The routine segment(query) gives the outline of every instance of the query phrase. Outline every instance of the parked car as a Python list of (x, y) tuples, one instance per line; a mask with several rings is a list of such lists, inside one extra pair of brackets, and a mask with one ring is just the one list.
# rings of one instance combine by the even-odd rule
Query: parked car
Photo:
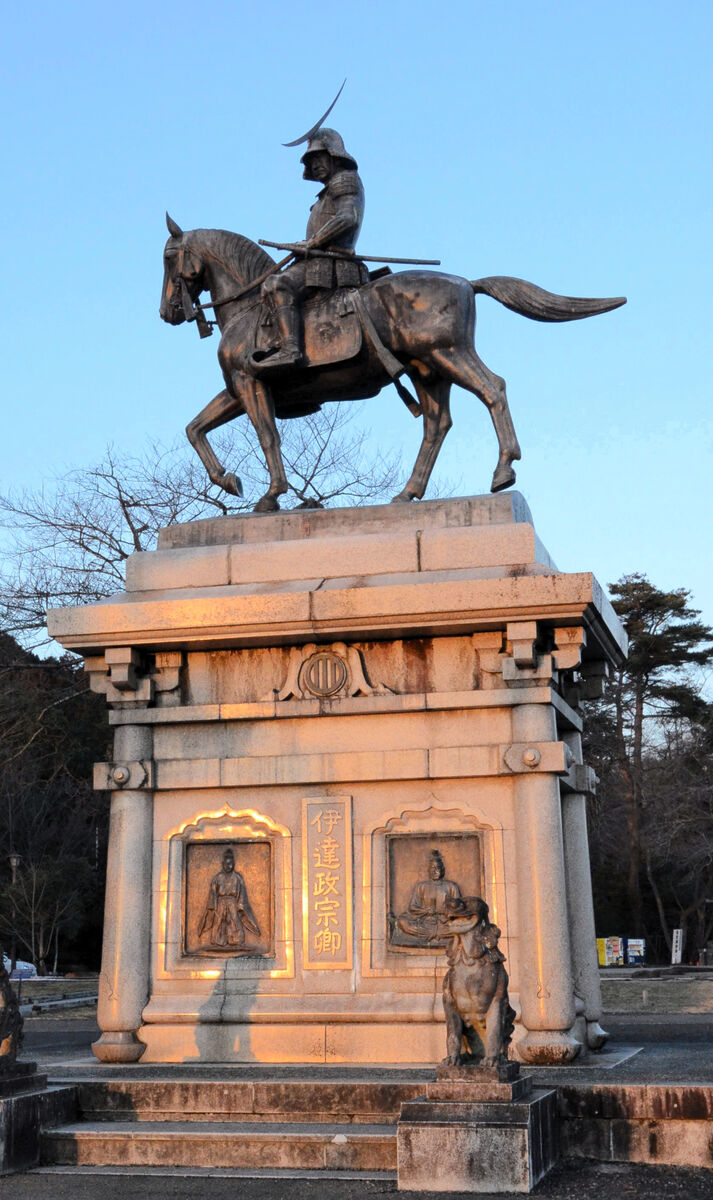
[(35, 967), (30, 963), (17, 959), (14, 971), (10, 973), (11, 960), (5, 955), (3, 955), (3, 964), (6, 971), (10, 974), (12, 979), (25, 979), (36, 978), (38, 973)]

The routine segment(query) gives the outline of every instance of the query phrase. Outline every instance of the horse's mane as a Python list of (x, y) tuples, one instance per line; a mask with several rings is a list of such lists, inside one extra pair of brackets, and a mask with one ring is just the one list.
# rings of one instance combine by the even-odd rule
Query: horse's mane
[(220, 229), (198, 229), (193, 231), (192, 236), (198, 237), (203, 244), (208, 254), (221, 261), (237, 281), (249, 282), (263, 274), (274, 264), (274, 259), (254, 242), (244, 236)]

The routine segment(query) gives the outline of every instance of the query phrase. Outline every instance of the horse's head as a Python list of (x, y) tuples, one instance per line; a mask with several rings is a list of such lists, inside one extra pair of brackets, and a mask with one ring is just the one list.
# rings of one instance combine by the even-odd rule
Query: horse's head
[(183, 232), (167, 213), (166, 221), (170, 236), (164, 249), (164, 275), (159, 314), (163, 320), (173, 325), (178, 325), (190, 317), (193, 303), (197, 301), (204, 286), (204, 261), (191, 242), (191, 234)]

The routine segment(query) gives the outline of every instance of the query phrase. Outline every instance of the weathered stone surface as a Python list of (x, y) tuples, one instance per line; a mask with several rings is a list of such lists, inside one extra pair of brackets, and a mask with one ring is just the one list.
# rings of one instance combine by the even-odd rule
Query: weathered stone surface
[(404, 1103), (398, 1127), (398, 1188), (405, 1191), (498, 1193), (531, 1191), (557, 1160), (559, 1153), (554, 1092), (535, 1090), (530, 1098), (508, 1103), (453, 1103), (418, 1100)]
[(30, 1168), (38, 1164), (40, 1154), (41, 1128), (74, 1119), (76, 1110), (76, 1094), (74, 1086), (46, 1088), (44, 1076), (29, 1077), (39, 1082), (39, 1088), (31, 1084), (29, 1089), (7, 1095), (0, 1094), (0, 1175)]
[(705, 1085), (591, 1085), (566, 1085), (558, 1090), (558, 1106), (564, 1154), (610, 1162), (626, 1162), (713, 1167), (713, 1087)]
[(162, 549), (217, 545), (255, 544), (326, 537), (345, 538), (358, 529), (380, 536), (407, 530), (458, 528), (490, 524), (532, 523), (531, 511), (520, 492), (511, 492), (444, 500), (431, 500), (409, 505), (375, 505), (357, 509), (341, 508), (318, 510), (297, 510), (275, 513), (213, 518), (168, 527), (160, 532), (158, 546)]
[(356, 1127), (334, 1124), (303, 1126), (288, 1124), (268, 1126), (248, 1122), (237, 1126), (225, 1123), (114, 1122), (104, 1125), (91, 1123), (63, 1126), (42, 1134), (42, 1164), (47, 1165), (73, 1164), (86, 1166), (243, 1167), (326, 1170), (393, 1170), (396, 1162), (396, 1137), (394, 1127), (363, 1125)]
[(454, 1102), (475, 1103), (494, 1101), (514, 1101), (528, 1096), (532, 1089), (532, 1080), (528, 1077), (523, 1077), (509, 1082), (486, 1082), (480, 1083), (467, 1081), (439, 1082), (426, 1084), (426, 1094), (429, 1100)]
[(426, 1095), (429, 1100), (458, 1101), (473, 1103), (484, 1101), (512, 1101), (528, 1097), (532, 1089), (532, 1078), (521, 1076), (518, 1062), (502, 1061), (491, 1067), (455, 1066), (440, 1065), (437, 1070), (437, 1081), (426, 1085)]

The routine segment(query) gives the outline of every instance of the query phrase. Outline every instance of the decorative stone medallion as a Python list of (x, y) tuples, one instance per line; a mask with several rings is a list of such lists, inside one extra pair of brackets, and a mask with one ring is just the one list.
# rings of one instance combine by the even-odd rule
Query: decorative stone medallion
[(274, 687), (262, 700), (269, 701), (301, 700), (309, 697), (325, 700), (359, 696), (391, 695), (390, 689), (381, 683), (372, 684), (368, 679), (362, 655), (356, 647), (339, 642), (327, 647), (313, 643), (291, 648), (286, 675), (281, 687)]
[(299, 683), (302, 690), (317, 697), (326, 698), (334, 695), (344, 688), (348, 680), (348, 671), (344, 659), (329, 650), (318, 652), (310, 657), (302, 666), (299, 673)]

